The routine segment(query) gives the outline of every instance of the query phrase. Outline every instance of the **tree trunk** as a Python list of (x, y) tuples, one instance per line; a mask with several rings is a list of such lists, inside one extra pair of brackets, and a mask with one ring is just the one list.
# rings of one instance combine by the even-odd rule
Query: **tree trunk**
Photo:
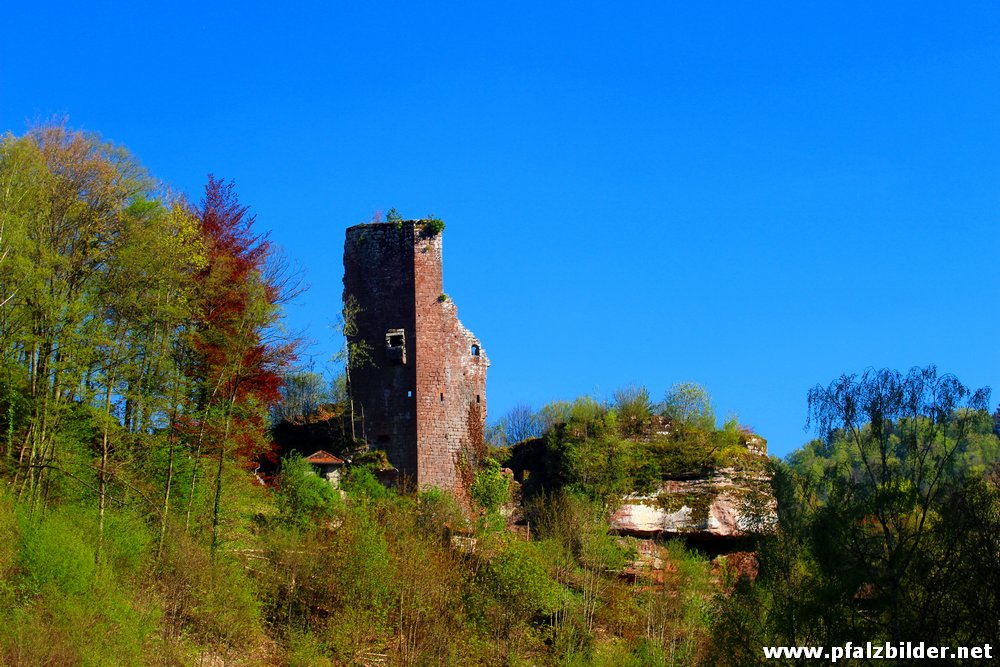
[(212, 554), (215, 555), (218, 547), (218, 531), (221, 502), (221, 497), (223, 481), (223, 473), (225, 453), (231, 426), (232, 414), (235, 404), (235, 393), (226, 412), (224, 434), (222, 440), (219, 444), (219, 452), (214, 503), (213, 510)]
[(103, 545), (107, 483), (107, 470), (109, 455), (109, 435), (111, 412), (112, 381), (109, 376), (106, 380), (105, 411), (102, 438), (101, 464), (99, 471), (99, 506), (98, 541), (95, 556), (96, 564), (100, 567)]

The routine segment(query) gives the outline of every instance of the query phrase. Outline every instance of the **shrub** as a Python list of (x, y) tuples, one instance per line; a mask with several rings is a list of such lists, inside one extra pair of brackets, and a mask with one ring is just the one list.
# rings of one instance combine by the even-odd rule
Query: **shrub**
[(289, 634), (288, 642), (287, 663), (289, 667), (333, 667), (333, 662), (323, 654), (323, 646), (315, 636), (307, 632), (294, 631)]
[(681, 431), (689, 429), (698, 429), (709, 432), (715, 430), (716, 422), (710, 395), (702, 386), (694, 383), (679, 383), (674, 385), (666, 393), (661, 408), (662, 414), (671, 420), (676, 428)]
[(23, 606), (13, 609), (0, 626), (0, 664), (8, 665), (149, 665), (149, 638), (155, 635), (157, 615), (137, 610), (125, 593), (115, 588), (112, 582), (104, 582), (103, 589), (84, 595), (66, 595), (50, 587), (40, 596)]
[(281, 471), (278, 480), (277, 504), (281, 520), (292, 527), (304, 528), (311, 522), (331, 515), (339, 499), (338, 495), (328, 482), (314, 472), (310, 463), (303, 457), (293, 455), (283, 459)]
[(466, 526), (466, 520), (464, 514), (458, 503), (452, 495), (435, 487), (419, 493), (416, 514), (416, 525), (427, 536), (433, 538), (442, 536), (448, 529), (455, 530), (460, 530)]
[(486, 457), (483, 462), (481, 469), (477, 471), (470, 491), (473, 499), (479, 507), (488, 512), (496, 512), (508, 501), (510, 494), (510, 480), (502, 471), (499, 463), (491, 457)]
[[(16, 523), (11, 512), (4, 512), (0, 523), (12, 529), (10, 535), (20, 534), (19, 541), (12, 541), (19, 573), (13, 580), (5, 600), (0, 598), (0, 611), (6, 620), (0, 627), (0, 664), (46, 664), (143, 665), (149, 637), (154, 636), (159, 617), (159, 610), (145, 599), (140, 603), (128, 586), (138, 582), (152, 540), (149, 530), (142, 521), (124, 512), (110, 512), (106, 515), (102, 561), (105, 565), (99, 570), (95, 562), (96, 523), (92, 512), (84, 508), (62, 505), (34, 523), (25, 515)], [(0, 559), (7, 560), (14, 552), (0, 547)], [(15, 605), (14, 591), (20, 603)]]
[(378, 481), (371, 469), (366, 466), (355, 466), (350, 468), (341, 486), (349, 496), (356, 500), (367, 502), (377, 501), (391, 497), (395, 494)]
[(30, 591), (37, 593), (45, 586), (53, 586), (61, 592), (70, 595), (87, 593), (93, 585), (96, 573), (94, 548), (85, 540), (80, 525), (85, 522), (78, 511), (67, 508), (52, 513), (33, 525), (25, 518), (21, 525), (22, 535), (19, 564), (23, 574), (24, 582)]
[(641, 435), (647, 426), (651, 413), (651, 403), (648, 391), (645, 387), (633, 385), (619, 389), (614, 392), (614, 407), (618, 417), (618, 423), (620, 431), (623, 436), (630, 437)]
[(0, 609), (2, 609), (6, 596), (13, 594), (13, 586), (10, 580), (18, 563), (19, 555), (20, 530), (15, 512), (13, 499), (9, 496), (6, 489), (0, 489), (0, 535), (4, 535), (4, 539), (0, 539)]
[(475, 596), (472, 601), (479, 616), (492, 630), (496, 637), (508, 638), (519, 636), (535, 621), (559, 608), (562, 588), (549, 576), (544, 558), (535, 543), (514, 540), (507, 543), (503, 549), (480, 571), (475, 580)]
[(395, 225), (397, 229), (402, 229), (403, 225), (403, 218), (395, 208), (391, 208), (388, 212), (386, 216), (386, 222)]
[(562, 448), (563, 473), (570, 482), (570, 487), (604, 503), (614, 503), (618, 497), (632, 491), (633, 483), (631, 476), (633, 444), (614, 435), (609, 434), (578, 441), (564, 441)]
[(151, 549), (155, 541), (155, 537), (147, 522), (141, 517), (131, 512), (120, 510), (108, 512), (105, 519), (104, 542), (102, 553), (102, 563), (107, 563), (112, 569), (116, 576), (134, 578), (141, 577), (151, 557)]
[(432, 215), (426, 218), (423, 222), (423, 227), (424, 233), (430, 236), (434, 236), (439, 234), (445, 229), (445, 223), (440, 219)]
[(163, 637), (166, 643), (192, 641), (224, 651), (233, 650), (254, 642), (261, 635), (260, 606), (254, 595), (254, 587), (242, 564), (225, 556), (218, 556), (213, 560), (209, 550), (181, 530), (175, 530), (165, 544), (165, 549), (157, 571), (156, 583), (164, 600)]

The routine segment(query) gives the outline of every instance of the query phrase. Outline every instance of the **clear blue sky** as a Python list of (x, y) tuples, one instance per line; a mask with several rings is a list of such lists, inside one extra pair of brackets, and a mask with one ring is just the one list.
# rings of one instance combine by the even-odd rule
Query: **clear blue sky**
[(624, 3), (196, 3), (172, 2), (7, 3), (0, 49), (0, 131), (24, 132), (27, 121), (68, 114), (70, 123), (126, 145), (160, 178), (197, 199), (208, 172), (236, 181), (240, 195), (313, 286), (288, 312), (289, 323), (316, 341), (312, 353), (320, 366), (338, 344), (330, 326), (340, 308), (343, 229), (394, 206), (409, 218), (434, 213), (445, 220), (445, 287), (491, 357), (489, 405), (494, 418), (521, 400), (534, 406), (588, 392), (602, 398), (626, 383), (644, 383), (657, 399), (674, 381), (698, 381), (712, 392), (720, 416), (734, 413), (769, 439), (772, 452), (782, 456), (805, 441), (806, 390), (844, 372), (935, 363), (971, 385), (1000, 385), (998, 221), (1000, 195), (1000, 5), (993, 3)]

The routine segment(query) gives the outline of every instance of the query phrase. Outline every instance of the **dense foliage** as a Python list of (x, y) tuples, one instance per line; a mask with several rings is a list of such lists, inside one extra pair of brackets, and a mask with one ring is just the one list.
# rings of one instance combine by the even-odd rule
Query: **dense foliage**
[(524, 477), (526, 496), (567, 488), (608, 505), (627, 493), (654, 493), (662, 480), (704, 475), (719, 469), (727, 469), (739, 473), (762, 473), (768, 466), (767, 458), (758, 453), (766, 446), (765, 441), (732, 418), (718, 429), (708, 393), (696, 384), (678, 384), (668, 391), (660, 405), (652, 404), (647, 389), (633, 386), (616, 391), (610, 402), (599, 402), (588, 396), (548, 404), (536, 413), (524, 406), (518, 406), (498, 421), (491, 432), (495, 444), (501, 445), (508, 465)]
[[(293, 348), (276, 335), (280, 304), (290, 292), (269, 244), (231, 184), (209, 176), (201, 202), (194, 207), (153, 180), (127, 150), (57, 124), (0, 141), (0, 540), (0, 661), (11, 665), (148, 664), (457, 664), (677, 662), (668, 657), (704, 651), (708, 562), (678, 547), (671, 553), (679, 568), (674, 580), (700, 592), (678, 602), (667, 588), (618, 578), (631, 548), (609, 534), (602, 506), (566, 490), (536, 498), (531, 508), (533, 535), (507, 530), (503, 513), (512, 481), (493, 458), (475, 473), (469, 508), (439, 490), (400, 496), (377, 482), (378, 454), (357, 455), (338, 492), (297, 455), (286, 456), (270, 487), (260, 483), (258, 464), (270, 448), (269, 422), (309, 425), (341, 415), (340, 434), (351, 434), (350, 373), (329, 392), (317, 375), (289, 369)], [(439, 234), (444, 225), (433, 219), (424, 224), (428, 234)]]
[(731, 665), (759, 665), (762, 645), (842, 645), (846, 642), (922, 641), (938, 646), (972, 646), (1000, 642), (1000, 476), (996, 469), (1000, 445), (986, 407), (987, 391), (971, 392), (958, 381), (931, 368), (912, 370), (906, 375), (886, 370), (845, 377), (810, 391), (811, 418), (817, 422), (821, 437), (791, 455), (774, 480), (780, 508), (778, 533), (759, 540), (760, 573), (755, 582), (744, 581), (720, 606), (715, 646), (717, 663)]
[[(198, 549), (207, 541), (211, 549), (238, 548), (246, 528), (234, 519), (260, 497), (246, 496), (244, 468), (269, 447), (264, 426), (268, 406), (277, 399), (281, 372), (293, 349), (273, 336), (280, 301), (289, 294), (266, 238), (253, 231), (253, 218), (239, 202), (233, 185), (209, 176), (202, 202), (194, 207), (156, 182), (126, 150), (91, 135), (52, 124), (36, 128), (23, 137), (5, 136), (0, 144), (0, 470), (14, 530), (2, 615), (20, 619), (8, 637), (24, 643), (47, 628), (80, 634), (79, 640), (4, 648), (4, 662), (27, 664), (89, 662), (86, 654), (59, 656), (58, 651), (106, 650), (105, 662), (116, 652), (91, 636), (94, 622), (127, 628), (115, 638), (136, 644), (122, 649), (123, 661), (140, 650), (152, 628), (163, 627), (165, 637), (180, 608), (153, 604), (153, 589), (136, 598), (135, 582), (205, 574), (204, 587), (233, 567), (216, 558), (197, 568)], [(235, 607), (250, 594), (248, 589), (235, 595)], [(188, 556), (196, 561), (192, 569), (180, 564)], [(206, 609), (217, 594), (204, 592)], [(172, 582), (191, 592), (199, 586)]]
[[(698, 385), (675, 384), (656, 405), (643, 387), (625, 387), (605, 403), (586, 397), (533, 410), (518, 406), (490, 429), (496, 449), (473, 474), (469, 498), (459, 500), (437, 489), (401, 495), (379, 483), (385, 453), (365, 451), (353, 428), (349, 362), (343, 380), (329, 390), (317, 374), (290, 370), (294, 348), (277, 334), (281, 302), (293, 291), (233, 185), (210, 176), (197, 207), (156, 183), (126, 150), (57, 124), (0, 140), (0, 620), (0, 665), (355, 664), (757, 665), (761, 646), (911, 640), (946, 645), (1000, 644), (1000, 419), (986, 412), (986, 396), (931, 368), (848, 376), (809, 392), (810, 415), (821, 436), (781, 463), (760, 456), (765, 442), (732, 418), (719, 428), (708, 395)], [(607, 512), (623, 494), (652, 491), (663, 481), (721, 470), (760, 480), (771, 470), (780, 511), (777, 529), (756, 535), (757, 577), (742, 576), (722, 558), (712, 562), (680, 543), (644, 544), (610, 534)], [(296, 453), (287, 455), (268, 486), (261, 471), (278, 423), (302, 426), (284, 433), (338, 433), (354, 462), (336, 490)], [(511, 498), (521, 494), (523, 522), (513, 526)], [(426, 232), (438, 234), (444, 226), (431, 218)], [(349, 333), (352, 317), (348, 303), (342, 328)]]

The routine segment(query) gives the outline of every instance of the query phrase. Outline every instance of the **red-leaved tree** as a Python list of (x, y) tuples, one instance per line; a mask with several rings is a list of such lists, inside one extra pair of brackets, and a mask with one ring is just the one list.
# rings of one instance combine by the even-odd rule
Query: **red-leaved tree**
[[(197, 276), (196, 324), (193, 329), (191, 347), (195, 353), (190, 370), (195, 378), (197, 427), (194, 445), (196, 462), (207, 456), (213, 460), (215, 472), (212, 518), (212, 544), (214, 550), (219, 544), (219, 523), (223, 484), (223, 473), (227, 460), (246, 467), (270, 447), (266, 424), (267, 409), (279, 400), (282, 372), (294, 356), (294, 345), (281, 338), (274, 329), (280, 315), (279, 305), (286, 296), (287, 284), (276, 265), (271, 245), (266, 236), (253, 232), (254, 217), (239, 201), (234, 185), (211, 175), (205, 187), (205, 194), (196, 213), (206, 249), (206, 264)], [(188, 510), (189, 526), (199, 464), (195, 464)]]

